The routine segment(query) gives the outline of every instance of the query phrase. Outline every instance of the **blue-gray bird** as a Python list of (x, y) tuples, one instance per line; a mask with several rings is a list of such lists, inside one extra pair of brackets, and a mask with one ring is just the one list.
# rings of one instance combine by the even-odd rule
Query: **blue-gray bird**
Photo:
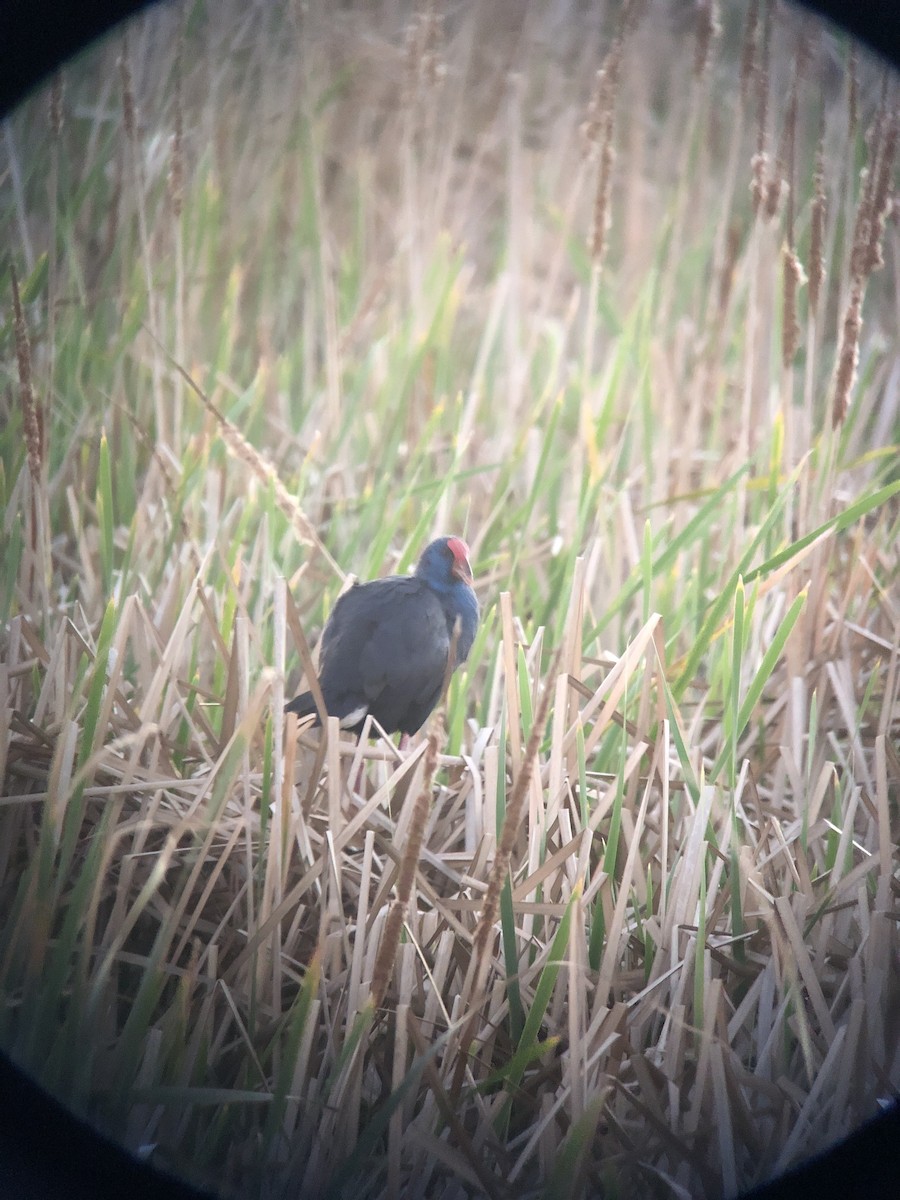
[[(457, 620), (459, 629), (454, 648), (453, 671), (467, 659), (476, 631), (479, 615), (467, 545), (460, 537), (439, 537), (425, 548), (413, 576), (393, 576), (353, 586), (339, 598), (324, 629), (320, 654), (319, 681), (328, 714), (339, 719), (341, 727), (360, 734), (370, 714), (387, 733), (413, 734), (422, 726), (440, 698)], [(300, 717), (317, 713), (312, 693), (304, 691), (285, 707)]]

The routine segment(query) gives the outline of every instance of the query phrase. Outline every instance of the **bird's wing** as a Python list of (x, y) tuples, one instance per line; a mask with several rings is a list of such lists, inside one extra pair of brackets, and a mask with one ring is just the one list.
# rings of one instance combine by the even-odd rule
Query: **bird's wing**
[(322, 638), (321, 684), (330, 708), (340, 717), (364, 705), (375, 709), (381, 701), (400, 707), (423, 702), (441, 685), (449, 648), (449, 636), (446, 618), (439, 600), (429, 588), (413, 577), (392, 577), (353, 587), (338, 600)]
[(449, 638), (446, 617), (439, 601), (429, 589), (423, 587), (418, 590), (401, 593), (389, 607), (384, 622), (379, 624), (374, 637), (370, 638), (363, 652), (360, 666), (367, 693), (373, 696), (387, 687), (401, 693), (416, 697), (423, 689), (432, 690), (436, 679), (440, 684), (445, 669), (449, 647)]

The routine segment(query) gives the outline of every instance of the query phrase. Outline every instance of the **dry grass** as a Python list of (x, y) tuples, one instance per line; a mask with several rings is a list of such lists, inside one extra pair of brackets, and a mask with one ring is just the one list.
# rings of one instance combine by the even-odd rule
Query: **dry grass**
[[(8, 124), (0, 211), (20, 273), (9, 292), (2, 471), (0, 726), (0, 1042), (49, 1086), (138, 1151), (239, 1196), (727, 1196), (839, 1138), (900, 1088), (897, 813), (900, 658), (897, 300), (897, 227), (890, 212), (897, 132), (897, 82), (781, 7), (700, 6), (695, 27), (662, 0), (578, 16), (501, 3), (389, 15), (311, 5), (280, 11), (224, 5), (217, 25), (161, 10), (94, 55), (55, 88), (46, 172), (40, 154), (48, 107), (35, 100)], [(281, 716), (345, 575), (407, 567), (431, 532), (467, 533), (485, 615), (465, 673), (454, 676), (442, 709), (407, 752), (380, 737), (355, 743)]]

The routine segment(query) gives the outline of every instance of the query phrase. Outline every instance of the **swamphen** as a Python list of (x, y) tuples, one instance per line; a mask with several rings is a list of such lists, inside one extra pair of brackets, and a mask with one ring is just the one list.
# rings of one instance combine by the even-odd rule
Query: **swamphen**
[[(351, 587), (338, 600), (325, 627), (321, 643), (319, 681), (328, 714), (339, 718), (341, 727), (359, 734), (370, 714), (387, 733), (413, 734), (422, 726), (441, 695), (457, 617), (460, 624), (454, 652), (453, 669), (466, 660), (474, 638), (479, 614), (466, 543), (459, 537), (442, 537), (431, 542), (424, 551), (413, 576), (392, 576)], [(317, 713), (312, 693), (304, 691), (287, 705), (285, 710), (303, 716)]]

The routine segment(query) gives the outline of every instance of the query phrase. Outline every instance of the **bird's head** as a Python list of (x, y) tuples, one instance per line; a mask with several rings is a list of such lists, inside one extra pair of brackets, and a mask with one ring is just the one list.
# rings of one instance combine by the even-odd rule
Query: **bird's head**
[(453, 587), (459, 581), (471, 587), (473, 577), (469, 559), (469, 550), (467, 544), (460, 538), (452, 536), (437, 539), (431, 542), (423, 552), (416, 570), (416, 575), (438, 590), (446, 590)]

